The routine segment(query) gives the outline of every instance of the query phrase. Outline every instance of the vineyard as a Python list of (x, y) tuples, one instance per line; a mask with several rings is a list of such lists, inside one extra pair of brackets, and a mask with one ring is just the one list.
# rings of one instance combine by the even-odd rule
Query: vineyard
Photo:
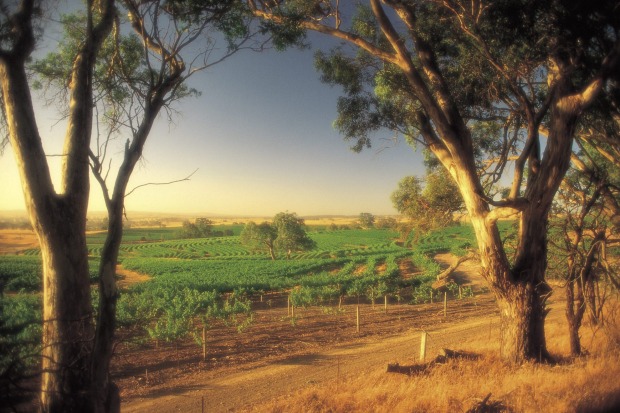
[[(240, 227), (227, 227), (236, 235), (197, 239), (177, 239), (175, 229), (127, 230), (119, 260), (124, 269), (149, 276), (150, 280), (122, 289), (117, 308), (119, 334), (138, 344), (146, 341), (169, 342), (192, 338), (201, 343), (200, 330), (217, 321), (235, 325), (241, 330), (253, 321), (252, 306), (266, 295), (282, 297), (295, 307), (319, 306), (337, 311), (344, 302), (373, 302), (382, 298), (417, 304), (430, 301), (433, 293), (431, 286), (441, 268), (431, 257), (440, 251), (462, 255), (475, 244), (472, 228), (467, 225), (459, 225), (419, 237), (414, 249), (403, 247), (395, 231), (380, 229), (366, 230), (356, 229), (329, 231), (323, 228), (312, 228), (309, 234), (316, 244), (316, 248), (272, 261), (267, 253), (252, 251), (241, 245), (239, 237)], [(15, 255), (0, 255), (0, 286), (2, 290), (0, 327), (10, 332), (0, 344), (0, 371), (10, 368), (24, 370), (38, 362), (38, 348), (41, 334), (40, 315), (41, 264), (38, 249), (29, 249)], [(91, 279), (95, 285), (98, 262), (105, 233), (90, 234), (88, 239)], [(501, 227), (505, 237), (511, 231), (510, 222)], [(97, 288), (93, 287), (93, 305), (96, 309)], [(456, 298), (458, 291), (449, 287), (450, 298)], [(414, 269), (405, 275), (401, 269), (406, 267)]]

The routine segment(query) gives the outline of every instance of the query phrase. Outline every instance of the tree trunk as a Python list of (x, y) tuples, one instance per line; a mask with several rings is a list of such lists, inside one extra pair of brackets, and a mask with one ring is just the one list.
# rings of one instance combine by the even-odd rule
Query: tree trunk
[(89, 411), (88, 370), (88, 359), (93, 335), (88, 260), (85, 234), (86, 212), (88, 196), (88, 183), (58, 196), (54, 190), (36, 122), (23, 62), (3, 60), (0, 68), (5, 110), (11, 143), (20, 174), (25, 201), (30, 220), (39, 241), (43, 267), (43, 324), (42, 375), (40, 400), (42, 412), (78, 412)]
[[(90, 298), (89, 271), (84, 227), (76, 216), (66, 212), (68, 208), (60, 207), (49, 210), (51, 224), (42, 231), (37, 231), (39, 239), (43, 264), (43, 339), (42, 362), (41, 406), (42, 412), (82, 412), (90, 410), (90, 398), (88, 385), (89, 359), (93, 337), (92, 310)], [(30, 217), (35, 223), (36, 218)]]
[[(585, 311), (583, 291), (578, 281), (571, 277), (567, 282), (565, 289), (566, 297), (566, 315), (569, 335), (569, 339), (571, 355), (578, 356), (582, 354), (579, 332), (583, 316)], [(576, 298), (574, 288), (576, 283), (577, 285), (577, 296)]]
[(546, 348), (544, 328), (546, 314), (545, 303), (551, 288), (544, 282), (544, 273), (546, 266), (546, 234), (544, 225), (540, 227), (535, 239), (531, 239), (531, 247), (527, 251), (527, 259), (522, 261), (525, 265), (511, 269), (507, 261), (496, 224), (482, 219), (472, 219), (478, 240), (483, 275), (487, 280), (500, 308), (501, 326), (501, 351), (502, 357), (512, 362), (520, 363), (527, 360), (547, 361), (551, 358)]
[(545, 319), (547, 312), (545, 308), (544, 301), (531, 283), (522, 283), (509, 287), (507, 292), (498, 299), (501, 321), (501, 352), (503, 357), (517, 363), (529, 360), (548, 361), (550, 356), (546, 348), (546, 342), (544, 328)]
[(120, 412), (120, 399), (118, 395), (118, 388), (109, 380), (109, 368), (113, 352), (114, 336), (116, 324), (116, 306), (118, 295), (115, 277), (119, 250), (122, 239), (122, 203), (120, 207), (112, 207), (109, 212), (108, 234), (101, 255), (99, 273), (99, 305), (95, 338), (91, 361), (91, 390), (95, 412)]

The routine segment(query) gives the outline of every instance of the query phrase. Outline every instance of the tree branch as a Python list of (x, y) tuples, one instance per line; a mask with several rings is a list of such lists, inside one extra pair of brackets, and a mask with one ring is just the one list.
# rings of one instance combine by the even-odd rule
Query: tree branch
[(124, 197), (126, 198), (129, 196), (138, 189), (147, 186), (155, 186), (168, 185), (185, 181), (189, 181), (194, 174), (199, 170), (197, 169), (190, 174), (184, 178), (167, 182), (163, 182), (149, 183), (142, 184), (135, 187), (126, 193)]

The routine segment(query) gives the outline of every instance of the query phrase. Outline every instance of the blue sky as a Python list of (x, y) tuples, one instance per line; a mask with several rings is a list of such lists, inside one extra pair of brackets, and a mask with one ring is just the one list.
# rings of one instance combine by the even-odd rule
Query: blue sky
[[(402, 176), (424, 173), (421, 155), (416, 153), (402, 140), (394, 141), (392, 132), (377, 133), (372, 148), (357, 155), (331, 126), (337, 115), (336, 104), (340, 89), (321, 83), (313, 65), (313, 51), (329, 43), (326, 39), (314, 34), (310, 39), (313, 45), (312, 50), (269, 51), (260, 53), (244, 52), (191, 78), (191, 85), (202, 92), (202, 96), (188, 99), (176, 106), (179, 112), (172, 124), (163, 116), (158, 119), (146, 147), (144, 158), (133, 175), (129, 188), (148, 182), (163, 182), (183, 178), (198, 169), (189, 181), (167, 186), (153, 186), (141, 188), (126, 199), (127, 211), (267, 216), (286, 210), (303, 215), (336, 214), (352, 215), (369, 212), (379, 215), (396, 213), (389, 198)], [(0, 210), (16, 210), (25, 208), (11, 149), (0, 156), (0, 179), (3, 184)], [(44, 108), (39, 102), (37, 106), (39, 128), (49, 153), (60, 152), (65, 128), (52, 108)], [(93, 180), (90, 207), (92, 211), (104, 210), (100, 189)], [(49, 158), (53, 169), (58, 170), (55, 158)]]

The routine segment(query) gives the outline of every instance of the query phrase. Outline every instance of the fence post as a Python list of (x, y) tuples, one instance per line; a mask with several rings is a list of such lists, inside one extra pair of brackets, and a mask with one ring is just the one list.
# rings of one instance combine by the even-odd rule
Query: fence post
[(421, 334), (420, 351), (420, 361), (423, 362), (425, 361), (426, 350), (427, 332), (423, 331)]
[(447, 317), (447, 292), (444, 292), (444, 317)]
[(385, 314), (387, 314), (388, 300), (388, 298), (386, 294), (384, 297), (384, 310)]
[(207, 352), (206, 345), (206, 326), (203, 326), (202, 335), (203, 354), (203, 361), (207, 362), (206, 361)]
[(290, 308), (290, 294), (287, 298), (287, 316), (288, 316), (292, 315), (289, 313), (291, 313)]
[(359, 333), (360, 331), (360, 316), (359, 303), (356, 307), (356, 332)]
[(430, 303), (433, 304), (433, 290), (431, 290), (430, 293)]

